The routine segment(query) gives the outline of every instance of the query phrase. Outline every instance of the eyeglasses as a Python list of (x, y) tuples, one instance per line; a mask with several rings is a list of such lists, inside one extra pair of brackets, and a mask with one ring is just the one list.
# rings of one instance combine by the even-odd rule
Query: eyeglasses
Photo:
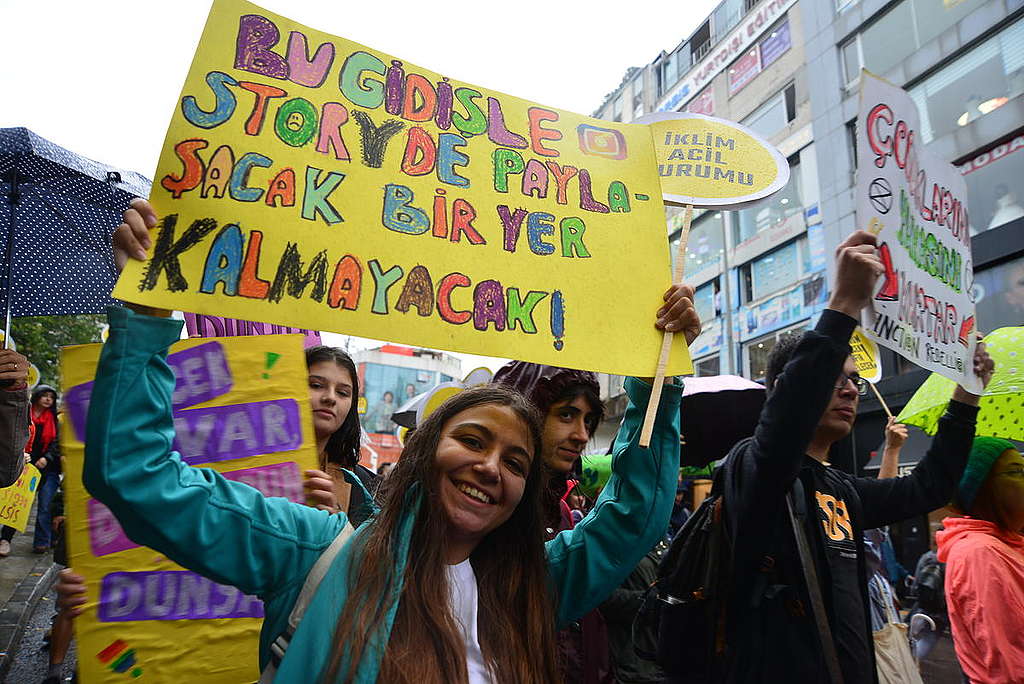
[(862, 396), (866, 395), (868, 390), (868, 381), (858, 375), (845, 375), (845, 374), (838, 377), (837, 384), (833, 389), (837, 391), (845, 389), (848, 382), (852, 382), (858, 394)]

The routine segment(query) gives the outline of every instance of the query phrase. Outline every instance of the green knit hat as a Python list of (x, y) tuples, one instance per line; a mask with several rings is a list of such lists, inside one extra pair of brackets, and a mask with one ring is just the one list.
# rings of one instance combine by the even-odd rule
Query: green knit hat
[(958, 486), (954, 501), (957, 508), (966, 513), (970, 514), (979, 491), (993, 465), (1006, 450), (1016, 448), (1014, 444), (1008, 440), (990, 437), (976, 437), (973, 443), (969, 458)]

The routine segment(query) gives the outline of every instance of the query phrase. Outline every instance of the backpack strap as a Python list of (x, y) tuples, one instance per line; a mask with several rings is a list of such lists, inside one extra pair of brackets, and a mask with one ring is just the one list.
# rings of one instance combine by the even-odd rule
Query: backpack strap
[(273, 680), (294, 635), (315, 593), (337, 555), (353, 533), (352, 525), (346, 522), (345, 526), (332, 542), (321, 554), (308, 573), (299, 595), (289, 615), (285, 629), (270, 646), (270, 660), (261, 674), (258, 684), (270, 684)]
[[(829, 678), (832, 684), (843, 684), (843, 679), (831, 630), (828, 620), (816, 571), (803, 523), (806, 516), (806, 502), (802, 480), (797, 475), (792, 490), (786, 497), (786, 507), (793, 530), (800, 558), (800, 562), (818, 630)], [(801, 515), (794, 514), (794, 507)]]

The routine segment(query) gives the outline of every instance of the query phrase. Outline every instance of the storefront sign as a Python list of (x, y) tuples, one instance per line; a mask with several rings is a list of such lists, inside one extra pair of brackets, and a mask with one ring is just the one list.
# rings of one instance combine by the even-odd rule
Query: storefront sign
[(762, 69), (765, 69), (791, 48), (791, 39), (789, 20), (785, 21), (769, 34), (759, 45), (761, 64)]
[(785, 292), (753, 306), (747, 305), (740, 308), (734, 318), (734, 324), (740, 341), (746, 341), (808, 318), (823, 309), (827, 301), (828, 294), (823, 275), (817, 275)]
[(721, 318), (717, 317), (710, 321), (704, 322), (700, 335), (691, 343), (690, 347), (691, 355), (695, 358), (717, 351), (722, 348), (723, 334), (723, 329)]
[(762, 32), (776, 22), (789, 8), (795, 4), (796, 0), (770, 0), (763, 3), (752, 12), (710, 52), (706, 58), (692, 68), (678, 86), (662, 99), (655, 111), (661, 112), (677, 110), (736, 58), (753, 45)]
[(686, 111), (690, 113), (701, 114), (708, 116), (713, 116), (715, 106), (713, 89), (709, 87), (703, 91), (686, 106)]
[(753, 47), (729, 67), (729, 92), (730, 96), (734, 94), (740, 90), (757, 76), (761, 70), (761, 64), (757, 47)]
[(731, 265), (736, 266), (742, 264), (771, 249), (780, 245), (805, 231), (807, 225), (801, 211), (793, 214), (774, 226), (759, 232), (732, 248), (729, 253), (729, 260)]

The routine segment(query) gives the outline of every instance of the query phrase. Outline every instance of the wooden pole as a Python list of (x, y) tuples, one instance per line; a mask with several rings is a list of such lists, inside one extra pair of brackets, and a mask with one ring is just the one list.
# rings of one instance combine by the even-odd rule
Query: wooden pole
[(884, 410), (889, 418), (893, 418), (893, 414), (887, 405), (882, 396), (873, 383), (869, 381), (867, 381)]
[[(656, 371), (638, 446), (645, 448), (649, 447), (655, 418), (660, 401), (666, 370), (670, 355), (674, 333), (670, 331), (665, 331)], [(673, 272), (673, 284), (681, 284), (683, 279), (685, 255), (691, 225), (693, 208), (692, 204), (686, 204), (684, 218), (676, 254), (676, 260)]]

